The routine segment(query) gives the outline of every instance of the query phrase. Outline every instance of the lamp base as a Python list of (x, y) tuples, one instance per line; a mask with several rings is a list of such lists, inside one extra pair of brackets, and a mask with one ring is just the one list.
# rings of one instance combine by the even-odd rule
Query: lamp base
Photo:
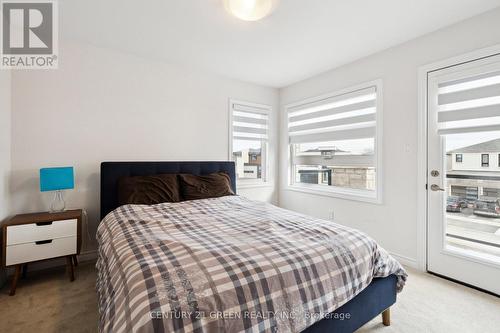
[(49, 212), (52, 213), (60, 212), (65, 211), (65, 202), (63, 196), (63, 194), (61, 190), (57, 190), (54, 195), (54, 197), (51, 203)]

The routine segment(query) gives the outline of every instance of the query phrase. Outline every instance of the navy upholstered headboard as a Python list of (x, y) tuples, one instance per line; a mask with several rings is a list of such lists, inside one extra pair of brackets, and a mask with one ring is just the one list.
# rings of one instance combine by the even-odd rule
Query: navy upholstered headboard
[(227, 172), (231, 178), (232, 188), (236, 194), (235, 166), (234, 162), (224, 161), (197, 161), (175, 162), (167, 161), (163, 162), (101, 162), (100, 216), (102, 220), (109, 212), (118, 207), (117, 190), (117, 183), (119, 178), (125, 176), (135, 176), (176, 173), (180, 173), (200, 175), (204, 175), (216, 172)]

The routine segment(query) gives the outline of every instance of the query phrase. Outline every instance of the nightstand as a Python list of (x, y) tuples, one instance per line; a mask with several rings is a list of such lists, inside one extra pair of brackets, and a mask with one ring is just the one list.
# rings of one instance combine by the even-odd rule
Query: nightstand
[(21, 271), (25, 269), (28, 263), (38, 261), (62, 257), (66, 257), (67, 265), (70, 281), (74, 281), (74, 275), (73, 266), (78, 265), (76, 255), (80, 253), (81, 237), (82, 210), (69, 210), (61, 212), (51, 213), (46, 212), (17, 215), (3, 225), (3, 263), (5, 267), (15, 266), (15, 271), (11, 286), (10, 295), (14, 295)]

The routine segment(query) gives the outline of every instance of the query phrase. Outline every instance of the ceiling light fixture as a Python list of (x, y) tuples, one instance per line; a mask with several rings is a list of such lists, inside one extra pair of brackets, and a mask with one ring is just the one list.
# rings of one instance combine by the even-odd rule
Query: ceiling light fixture
[(256, 21), (261, 19), (269, 15), (276, 7), (278, 0), (224, 0), (225, 9), (231, 14), (238, 18), (242, 20), (249, 21)]

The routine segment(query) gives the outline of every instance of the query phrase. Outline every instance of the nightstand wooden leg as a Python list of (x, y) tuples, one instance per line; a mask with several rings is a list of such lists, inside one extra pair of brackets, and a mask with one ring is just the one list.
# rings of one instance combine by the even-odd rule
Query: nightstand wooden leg
[(76, 254), (72, 256), (74, 265), (75, 267), (78, 266), (78, 261), (77, 256)]
[(21, 275), (22, 279), (25, 279), (27, 275), (27, 272), (28, 264), (23, 264), (22, 267), (22, 273)]
[(23, 265), (19, 264), (15, 266), (15, 270), (13, 278), (9, 295), (11, 296), (15, 295), (15, 293), (20, 274), (21, 274), (21, 270), (22, 266)]
[(74, 272), (73, 267), (72, 256), (68, 256), (66, 257), (67, 263), (67, 267), (71, 283), (73, 280), (74, 282)]

